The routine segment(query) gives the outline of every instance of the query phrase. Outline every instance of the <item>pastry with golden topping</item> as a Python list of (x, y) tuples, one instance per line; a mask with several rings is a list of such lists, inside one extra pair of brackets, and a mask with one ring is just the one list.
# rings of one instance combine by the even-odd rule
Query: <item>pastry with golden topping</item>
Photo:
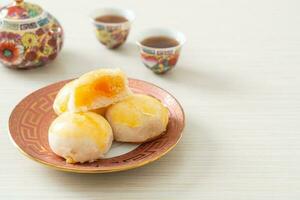
[(83, 75), (74, 81), (72, 89), (70, 95), (68, 103), (68, 110), (74, 112), (83, 112), (95, 109), (102, 108), (117, 102), (123, 99), (132, 93), (131, 92), (128, 86), (128, 81), (126, 75), (119, 69), (101, 69), (89, 72)]
[(56, 97), (53, 104), (53, 108), (56, 114), (59, 115), (63, 113), (68, 111), (68, 103), (70, 95), (70, 93), (74, 83), (74, 81), (71, 81), (63, 86), (60, 90), (56, 96)]
[(55, 119), (50, 126), (48, 133), (49, 144), (54, 153), (66, 159), (66, 163), (77, 163), (92, 162), (98, 159), (103, 158), (104, 154), (110, 149), (113, 139), (113, 135), (111, 127), (105, 118), (98, 114), (92, 112), (78, 113), (64, 112)]
[(130, 142), (139, 143), (152, 140), (163, 134), (167, 127), (168, 122), (169, 118), (169, 113), (167, 108), (158, 100), (152, 97), (146, 95), (138, 94), (134, 94), (119, 102), (108, 107), (106, 113), (106, 117), (111, 126), (113, 130), (114, 138), (116, 141), (125, 142)]
[[(57, 94), (53, 104), (53, 108), (56, 114), (59, 115), (70, 110), (68, 108), (69, 97), (70, 99), (70, 94), (73, 88), (74, 82), (75, 81), (71, 81), (63, 86)], [(99, 108), (91, 110), (89, 111), (102, 115), (104, 115), (106, 110), (106, 107), (101, 107), (103, 108)]]

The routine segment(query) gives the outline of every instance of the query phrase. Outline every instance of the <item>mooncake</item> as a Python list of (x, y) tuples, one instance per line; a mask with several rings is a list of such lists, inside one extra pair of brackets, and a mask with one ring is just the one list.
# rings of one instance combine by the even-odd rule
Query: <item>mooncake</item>
[(98, 159), (103, 158), (104, 154), (110, 149), (113, 139), (113, 135), (111, 127), (105, 118), (98, 114), (91, 112), (80, 113), (64, 112), (55, 119), (50, 126), (48, 133), (49, 144), (54, 153), (66, 159), (66, 163), (75, 163), (79, 162), (81, 163), (94, 161)]
[(158, 100), (152, 97), (145, 95), (138, 94), (134, 94), (119, 102), (108, 107), (106, 113), (106, 117), (111, 126), (113, 130), (114, 138), (116, 141), (125, 142), (130, 142), (139, 143), (152, 140), (162, 134), (166, 130), (169, 118), (169, 113), (167, 108)]

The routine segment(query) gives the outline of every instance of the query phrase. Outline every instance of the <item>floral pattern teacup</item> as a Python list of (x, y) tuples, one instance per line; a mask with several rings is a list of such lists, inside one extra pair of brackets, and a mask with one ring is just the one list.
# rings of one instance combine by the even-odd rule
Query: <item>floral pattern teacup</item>
[[(134, 20), (135, 16), (133, 12), (129, 10), (117, 8), (103, 8), (101, 9), (96, 10), (91, 14), (91, 18), (93, 23), (95, 27), (96, 36), (99, 41), (100, 42), (108, 48), (110, 49), (114, 49), (122, 45), (126, 40), (129, 34), (132, 21)], [(119, 23), (109, 23), (96, 21), (96, 18), (105, 15), (115, 15), (124, 17), (128, 20), (127, 21)]]
[[(150, 29), (145, 31), (139, 35), (137, 42), (137, 44), (140, 48), (140, 53), (142, 61), (146, 67), (147, 67), (153, 71), (153, 72), (158, 74), (162, 74), (174, 68), (178, 60), (180, 53), (182, 45), (185, 43), (185, 36), (180, 32), (168, 29), (158, 28), (154, 28), (156, 29)], [(168, 48), (155, 48), (146, 46), (141, 43), (145, 39), (154, 36), (163, 36), (175, 39), (179, 44), (177, 46)]]

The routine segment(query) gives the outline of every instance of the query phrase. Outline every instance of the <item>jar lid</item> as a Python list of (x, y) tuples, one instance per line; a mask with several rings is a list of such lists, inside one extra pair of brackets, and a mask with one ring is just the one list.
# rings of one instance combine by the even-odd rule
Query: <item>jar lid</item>
[(0, 18), (10, 19), (15, 20), (21, 20), (33, 18), (38, 16), (43, 13), (43, 9), (39, 6), (38, 5), (25, 2), (22, 1), (24, 0), (15, 0), (15, 2), (3, 7), (3, 8), (0, 9)]

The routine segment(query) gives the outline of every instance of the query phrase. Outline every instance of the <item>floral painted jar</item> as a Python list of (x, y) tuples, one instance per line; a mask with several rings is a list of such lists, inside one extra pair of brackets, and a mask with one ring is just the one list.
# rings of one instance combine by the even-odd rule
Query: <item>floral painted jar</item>
[(9, 5), (5, 6), (0, 9), (0, 62), (7, 67), (18, 69), (27, 69), (42, 66), (55, 59), (62, 48), (63, 42), (63, 30), (60, 24), (54, 17), (37, 5), (25, 2), (22, 0), (17, 0)]

